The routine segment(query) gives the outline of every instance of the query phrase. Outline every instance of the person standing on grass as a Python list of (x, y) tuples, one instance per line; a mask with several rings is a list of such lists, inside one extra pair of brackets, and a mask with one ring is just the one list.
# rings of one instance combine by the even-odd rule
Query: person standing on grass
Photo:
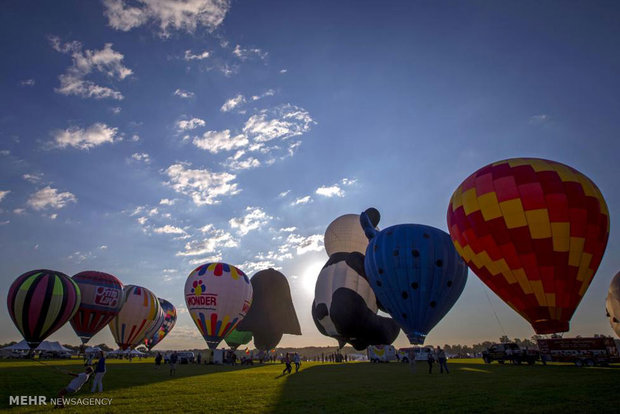
[(298, 353), (295, 353), (293, 359), (295, 365), (296, 373), (297, 373), (300, 367), (301, 363), (300, 357)]
[(100, 351), (99, 358), (98, 362), (97, 362), (95, 370), (95, 374), (91, 389), (91, 393), (94, 393), (96, 388), (100, 390), (97, 392), (103, 392), (102, 379), (106, 372), (106, 359), (103, 351)]
[(440, 370), (440, 374), (441, 372), (443, 375), (444, 367), (446, 372), (448, 375), (449, 371), (447, 365), (447, 358), (445, 352), (438, 345), (437, 347), (437, 356), (439, 364)]
[(432, 349), (428, 352), (428, 358), (427, 360), (429, 368), (429, 374), (432, 374), (432, 370), (434, 362), (435, 362), (434, 353)]
[(174, 375), (172, 374), (176, 375), (176, 365), (178, 360), (178, 356), (176, 352), (176, 351), (170, 355), (169, 360), (170, 372), (170, 376)]
[(161, 366), (162, 356), (160, 352), (159, 351), (155, 359), (156, 368), (159, 368), (160, 364)]

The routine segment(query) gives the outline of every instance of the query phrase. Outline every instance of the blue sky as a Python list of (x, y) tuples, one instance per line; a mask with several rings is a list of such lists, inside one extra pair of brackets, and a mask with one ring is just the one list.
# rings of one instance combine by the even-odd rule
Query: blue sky
[[(604, 301), (611, 278), (620, 267), (618, 228), (620, 193), (617, 186), (620, 119), (620, 25), (618, 5), (612, 2), (567, 3), (563, 2), (336, 2), (320, 1), (254, 2), (199, 0), (180, 2), (108, 0), (48, 2), (4, 1), (0, 15), (1, 52), (0, 129), (0, 296), (6, 297), (9, 285), (19, 274), (35, 268), (52, 268), (70, 275), (89, 269), (113, 273), (126, 284), (141, 284), (175, 304), (180, 312), (178, 325), (161, 346), (183, 348), (205, 345), (186, 311), (182, 291), (186, 277), (196, 265), (216, 258), (237, 265), (249, 274), (268, 266), (278, 267), (288, 277), (304, 336), (285, 336), (280, 345), (335, 345), (335, 341), (320, 335), (309, 316), (315, 279), (327, 256), (321, 243), (324, 230), (335, 217), (375, 206), (382, 212), (381, 227), (410, 222), (427, 224), (446, 230), (446, 211), (451, 193), (469, 174), (492, 161), (519, 156), (537, 156), (563, 162), (584, 172), (601, 188), (611, 211), (611, 234), (605, 258), (572, 321), (572, 334), (612, 333), (604, 315)], [(465, 291), (455, 307), (427, 338), (430, 344), (473, 343), (503, 335), (529, 337), (534, 331), (471, 273)], [(20, 335), (5, 312), (0, 317), (0, 341), (17, 340)], [(78, 340), (68, 324), (50, 338), (77, 344)], [(114, 343), (107, 328), (92, 341)], [(395, 344), (407, 345), (402, 333)]]

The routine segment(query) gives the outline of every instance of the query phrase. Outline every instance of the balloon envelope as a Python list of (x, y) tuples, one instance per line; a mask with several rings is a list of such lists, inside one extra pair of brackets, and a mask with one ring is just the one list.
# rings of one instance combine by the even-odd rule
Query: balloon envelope
[(46, 338), (67, 322), (78, 310), (81, 296), (79, 287), (71, 278), (60, 272), (44, 269), (40, 269), (25, 273), (18, 277), (10, 286), (7, 298), (7, 303), (9, 314), (15, 325), (31, 348), (35, 348)]
[(187, 309), (210, 349), (215, 349), (222, 339), (231, 332), (246, 315), (252, 303), (252, 286), (247, 276), (239, 269), (234, 266), (224, 263), (208, 263), (198, 267), (190, 273), (185, 285), (185, 297)]
[(109, 326), (113, 336), (118, 346), (123, 350), (134, 347), (142, 343), (147, 329), (156, 321), (159, 316), (161, 311), (159, 302), (156, 296), (149, 290), (143, 287), (132, 285), (127, 285), (123, 290), (124, 304), (117, 316), (110, 322)]
[(85, 271), (77, 274), (72, 277), (73, 281), (79, 286), (81, 293), (81, 301), (78, 310), (71, 320), (71, 325), (78, 336), (85, 345), (93, 336), (106, 326), (118, 313), (122, 307), (123, 303), (123, 284), (114, 276), (106, 273), (94, 271)]
[(477, 276), (502, 299), (529, 322), (538, 334), (545, 334), (568, 331), (570, 320), (596, 272), (606, 247), (609, 231), (609, 213), (603, 196), (594, 183), (579, 171), (558, 162), (532, 158), (517, 158), (501, 161), (485, 166), (468, 177), (453, 193), (448, 209), (447, 218), (449, 231), (457, 250)]
[[(324, 235), (324, 244), (328, 257), (338, 252), (352, 252), (356, 251), (360, 253), (365, 254), (368, 241), (361, 226), (358, 214), (346, 214), (337, 218), (328, 225)], [(375, 227), (379, 219), (378, 213), (374, 208), (370, 218), (375, 221)]]
[(244, 331), (240, 331), (236, 329), (231, 332), (225, 337), (225, 341), (228, 346), (236, 350), (240, 345), (244, 345), (248, 343), (252, 340), (252, 332)]
[(150, 350), (160, 342), (171, 331), (174, 326), (176, 322), (177, 316), (176, 308), (168, 301), (164, 299), (158, 298), (162, 310), (163, 318), (162, 322), (159, 326), (159, 329), (152, 336), (145, 338), (145, 344), (149, 350)]
[(292, 300), (290, 289), (287, 279), (282, 273), (270, 268), (256, 273), (250, 280), (252, 287), (252, 305), (244, 319), (238, 325), (238, 329), (242, 331), (250, 331), (254, 338), (254, 344), (258, 350), (269, 350), (276, 347), (284, 334), (301, 335), (301, 330)]
[(619, 338), (620, 336), (620, 272), (615, 275), (615, 276), (612, 280), (608, 291), (608, 295), (606, 301), (606, 305), (607, 315), (609, 318), (611, 326), (614, 331)]
[[(400, 325), (412, 344), (423, 344), (426, 336), (435, 325), (444, 317), (461, 295), (467, 279), (467, 267), (455, 249), (448, 234), (434, 227), (417, 224), (402, 224), (386, 228), (380, 232), (375, 232), (369, 243), (365, 260), (365, 269), (373, 290), (388, 312)], [(372, 227), (364, 213), (361, 220), (368, 235), (372, 235)]]

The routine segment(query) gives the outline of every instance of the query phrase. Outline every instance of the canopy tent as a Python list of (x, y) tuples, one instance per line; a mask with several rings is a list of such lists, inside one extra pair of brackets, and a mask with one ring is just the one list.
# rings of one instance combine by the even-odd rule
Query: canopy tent
[(29, 351), (30, 347), (29, 346), (25, 340), (22, 340), (21, 342), (8, 346), (2, 348), (3, 351)]
[(67, 352), (71, 353), (73, 351), (63, 346), (58, 342), (43, 341), (36, 349), (38, 351), (59, 352)]
[(88, 346), (84, 351), (85, 354), (96, 353), (100, 352), (102, 350), (98, 347), (96, 347)]

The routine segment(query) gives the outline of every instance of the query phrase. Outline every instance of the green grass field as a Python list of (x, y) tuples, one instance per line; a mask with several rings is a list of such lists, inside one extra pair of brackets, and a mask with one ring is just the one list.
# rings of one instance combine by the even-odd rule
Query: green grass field
[[(304, 363), (299, 373), (280, 377), (283, 365), (271, 364), (246, 367), (178, 365), (176, 377), (170, 377), (167, 365), (157, 369), (152, 359), (132, 362), (109, 360), (107, 373), (104, 379), (104, 393), (95, 395), (112, 399), (111, 406), (86, 408), (87, 412), (136, 413), (146, 412), (221, 413), (257, 412), (312, 413), (487, 412), (608, 412), (620, 410), (620, 368), (579, 368), (568, 365), (535, 366), (487, 365), (480, 360), (449, 360), (450, 375), (428, 374), (426, 363), (419, 362), (415, 373), (407, 364), (394, 363), (386, 364), (356, 363), (338, 364)], [(40, 362), (27, 361), (0, 361), (0, 377), (1, 409), (13, 412), (39, 412), (53, 410), (52, 406), (9, 407), (9, 395), (43, 395), (53, 398), (72, 378), (53, 368), (82, 370), (81, 360)], [(90, 384), (86, 384), (76, 397), (90, 397)], [(67, 407), (64, 412), (85, 412), (84, 407)]]

